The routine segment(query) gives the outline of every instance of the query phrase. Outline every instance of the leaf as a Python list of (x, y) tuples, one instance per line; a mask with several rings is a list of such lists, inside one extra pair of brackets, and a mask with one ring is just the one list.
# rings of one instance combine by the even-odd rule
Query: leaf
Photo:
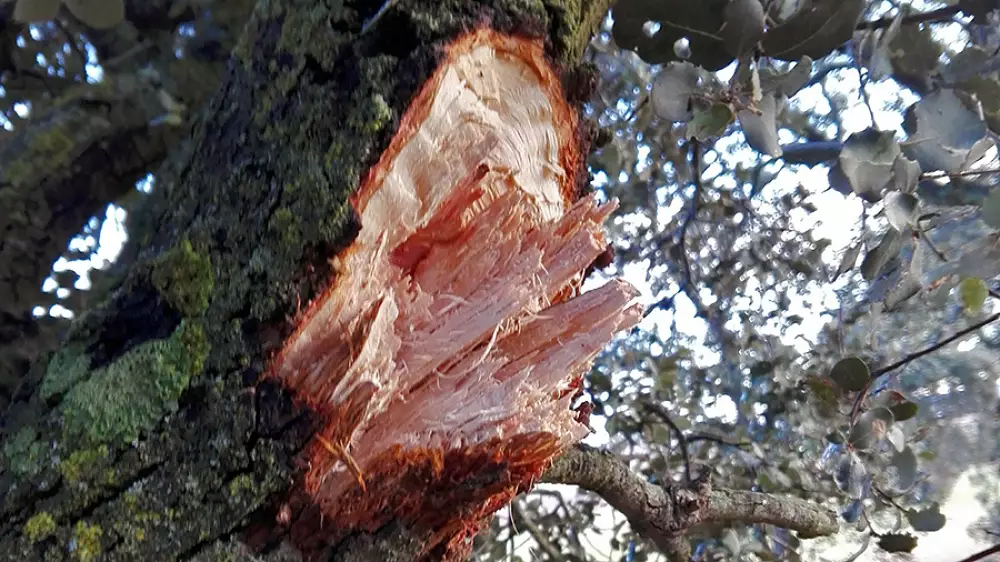
[(855, 26), (860, 19), (866, 4), (865, 0), (812, 0), (785, 22), (767, 31), (762, 44), (764, 52), (769, 56), (783, 60), (796, 60), (804, 56), (808, 56), (814, 59), (822, 58), (849, 40), (853, 35)]
[(830, 280), (831, 284), (833, 282), (842, 275), (854, 268), (862, 248), (862, 243), (858, 241), (858, 243), (850, 247), (844, 252), (839, 265), (836, 271)]
[(841, 512), (841, 516), (846, 522), (851, 523), (857, 522), (859, 520), (863, 510), (863, 500), (857, 499), (851, 502), (844, 507)]
[(723, 531), (720, 541), (725, 548), (734, 558), (738, 558), (741, 550), (741, 543), (740, 538), (736, 531), (730, 528)]
[[(938, 67), (938, 62), (942, 52), (941, 44), (932, 37), (931, 26), (909, 25), (903, 25), (890, 40), (888, 52), (892, 69), (893, 79), (914, 90), (924, 92), (930, 90), (930, 77)], [(904, 10), (900, 10), (900, 14), (905, 15)]]
[(926, 272), (921, 281), (924, 286), (928, 286), (949, 275), (961, 275), (965, 277), (977, 277), (983, 279), (991, 279), (1000, 274), (1000, 233), (990, 233), (960, 248), (960, 257), (944, 263)]
[(23, 23), (38, 23), (47, 21), (53, 19), (57, 15), (60, 6), (61, 0), (17, 0), (15, 5), (13, 14), (14, 20)]
[(843, 455), (834, 475), (834, 479), (839, 489), (853, 499), (863, 499), (867, 494), (870, 478), (867, 469), (857, 454), (852, 452), (847, 454)]
[[(612, 12), (614, 23), (611, 34), (619, 47), (635, 51), (645, 62), (659, 64), (681, 60), (673, 46), (679, 39), (687, 39), (690, 50), (689, 62), (711, 71), (717, 71), (729, 65), (734, 57), (727, 51), (719, 33), (724, 23), (723, 11), (729, 0), (706, 0), (695, 2), (688, 0), (621, 0), (615, 4)], [(647, 21), (653, 21), (660, 25), (659, 31), (651, 36), (647, 34), (644, 28)]]
[(986, 123), (964, 106), (953, 89), (943, 89), (931, 93), (907, 109), (903, 126), (910, 138), (902, 146), (903, 153), (918, 162), (923, 170), (943, 170), (949, 172), (959, 172), (972, 161), (978, 160), (990, 147), (989, 139), (985, 137), (987, 129)]
[(125, 13), (123, 0), (64, 0), (65, 4), (71, 13), (88, 26), (95, 29), (110, 29), (124, 20)]
[(861, 391), (870, 379), (870, 370), (864, 361), (857, 357), (849, 357), (838, 361), (831, 370), (830, 376), (841, 388), (847, 391), (856, 392)]
[[(931, 265), (938, 263), (938, 259), (926, 245), (917, 243), (913, 245), (913, 250), (909, 266), (909, 272), (910, 278), (916, 282), (921, 290), (928, 289), (922, 283), (925, 271), (927, 265)], [(932, 290), (939, 289), (940, 286), (930, 289)]]
[(902, 247), (903, 236), (896, 229), (889, 229), (877, 247), (867, 253), (860, 267), (864, 279), (870, 282), (877, 278), (882, 270), (889, 261), (897, 256)]
[(897, 479), (895, 483), (896, 489), (901, 493), (909, 489), (916, 483), (918, 464), (917, 459), (913, 451), (910, 447), (906, 447), (902, 450), (894, 454), (891, 461), (891, 466), (895, 468)]
[(958, 268), (956, 273), (972, 277), (978, 277), (982, 279), (991, 279), (1000, 274), (1000, 237), (996, 234), (988, 234), (980, 239), (962, 247), (962, 255), (957, 261)]
[(774, 157), (779, 157), (783, 152), (779, 141), (776, 123), (777, 105), (774, 93), (768, 93), (763, 96), (758, 105), (759, 114), (749, 109), (741, 109), (737, 115), (749, 146), (762, 153)]
[(974, 313), (980, 310), (985, 302), (989, 291), (987, 285), (982, 279), (969, 277), (962, 280), (959, 285), (959, 295), (964, 309)]
[(894, 191), (887, 194), (884, 199), (884, 207), (886, 216), (892, 227), (901, 232), (909, 232), (910, 228), (914, 225), (919, 213), (919, 200), (912, 194)]
[(807, 56), (801, 58), (794, 67), (783, 73), (776, 70), (772, 67), (760, 69), (761, 90), (765, 93), (772, 92), (780, 96), (791, 98), (809, 81), (811, 75), (813, 60)]
[(696, 108), (694, 112), (694, 116), (688, 124), (687, 137), (705, 141), (722, 136), (729, 124), (732, 120), (733, 116), (731, 109), (727, 104), (719, 103), (715, 103), (704, 109)]
[(1000, 188), (994, 188), (984, 200), (981, 208), (982, 218), (985, 223), (994, 228), (1000, 229)]
[(861, 132), (850, 135), (841, 150), (838, 161), (853, 191), (870, 202), (878, 201), (881, 197), (881, 193), (893, 176), (893, 165), (900, 152), (900, 146), (895, 140), (893, 131), (880, 131), (870, 128)]
[(909, 534), (888, 533), (880, 536), (878, 543), (879, 547), (888, 552), (910, 552), (917, 546), (917, 538)]
[(879, 407), (863, 413), (857, 418), (848, 435), (848, 443), (856, 449), (864, 450), (872, 447), (883, 438), (893, 421), (891, 412), (887, 408)]
[(893, 163), (892, 172), (892, 189), (904, 193), (913, 193), (918, 186), (921, 170), (919, 163), (900, 154)]
[(703, 91), (704, 71), (687, 62), (672, 62), (664, 67), (653, 80), (650, 98), (654, 112), (661, 118), (674, 122), (687, 122), (693, 118), (693, 96)]
[(773, 362), (764, 360), (755, 364), (750, 369), (749, 373), (752, 379), (770, 375), (775, 370), (775, 365)]
[(722, 40), (727, 52), (734, 57), (739, 57), (744, 54), (753, 51), (764, 34), (765, 24), (765, 16), (764, 9), (759, 0), (730, 0), (723, 10), (724, 25), (721, 31)]
[(993, 132), (1000, 132), (1000, 76), (994, 73), (990, 75), (973, 75), (962, 82), (959, 86), (963, 92), (975, 96), (981, 106), (986, 123)]
[(806, 379), (806, 384), (809, 389), (811, 397), (820, 413), (825, 416), (831, 416), (836, 412), (837, 398), (838, 394), (833, 384), (821, 377), (813, 375), (809, 375)]
[(898, 422), (904, 421), (910, 419), (915, 416), (919, 409), (917, 404), (909, 401), (905, 401), (890, 407), (890, 410), (893, 415), (895, 421)]
[[(850, 182), (844, 172), (842, 167), (838, 161), (834, 161), (829, 167), (828, 176), (828, 182), (831, 188), (843, 195), (851, 195), (853, 192)], [(843, 145), (838, 144), (838, 149)], [(785, 150), (786, 154), (789, 152), (786, 148)]]
[(918, 511), (910, 509), (906, 513), (907, 519), (914, 530), (924, 532), (935, 532), (943, 528), (946, 523), (946, 517), (941, 513), (939, 504), (935, 503), (926, 509)]
[(886, 438), (897, 452), (901, 452), (905, 447), (905, 436), (899, 426), (893, 425), (886, 431)]
[(892, 70), (892, 66), (890, 52), (890, 44), (898, 34), (902, 26), (901, 25), (904, 14), (904, 10), (899, 10), (887, 29), (873, 31), (869, 36), (873, 45), (870, 60), (867, 64), (869, 71), (869, 76), (871, 80), (878, 81), (888, 76)]

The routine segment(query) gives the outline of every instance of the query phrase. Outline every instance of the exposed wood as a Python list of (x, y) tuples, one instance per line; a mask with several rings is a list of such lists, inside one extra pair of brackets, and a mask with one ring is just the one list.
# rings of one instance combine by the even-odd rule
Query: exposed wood
[[(75, 559), (112, 560), (184, 560), (228, 548), (234, 533), (267, 550), (290, 538), (318, 558), (354, 543), (331, 544), (322, 528), (276, 525), (276, 517), (287, 502), (291, 521), (324, 521), (306, 514), (316, 507), (295, 493), (307, 469), (296, 460), (321, 422), (274, 383), (260, 379), (294, 325), (293, 319), (336, 275), (328, 259), (353, 241), (360, 226), (348, 198), (388, 146), (409, 106), (457, 36), (486, 24), (500, 32), (541, 39), (567, 84), (566, 97), (574, 104), (591, 93), (574, 66), (608, 3), (566, 0), (539, 2), (395, 2), (365, 34), (360, 29), (384, 3), (346, 1), (333, 12), (324, 3), (261, 2), (249, 23), (219, 92), (194, 134), (189, 151), (178, 155), (160, 174), (156, 190), (130, 223), (131, 249), (137, 261), (108, 300), (75, 323), (68, 341), (49, 363), (36, 365), (27, 388), (4, 414), (0, 483), (0, 551), (22, 561)], [(399, 560), (412, 558), (413, 534), (398, 526), (385, 528), (366, 540)]]

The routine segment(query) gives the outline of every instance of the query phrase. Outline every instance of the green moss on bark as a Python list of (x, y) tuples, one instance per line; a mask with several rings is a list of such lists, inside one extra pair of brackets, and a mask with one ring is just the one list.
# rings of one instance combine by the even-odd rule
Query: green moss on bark
[[(490, 22), (500, 31), (545, 37), (554, 59), (574, 66), (588, 36), (584, 0), (396, 1), (364, 35), (360, 29), (382, 2), (274, 0), (257, 4), (221, 90), (207, 109), (185, 152), (158, 173), (158, 186), (130, 216), (131, 248), (137, 257), (160, 251), (159, 257), (129, 272), (114, 295), (79, 322), (70, 338), (70, 349), (51, 365), (45, 379), (46, 397), (63, 397), (56, 416), (9, 440), (2, 457), (18, 470), (8, 488), (0, 488), (0, 522), (0, 552), (25, 553), (24, 561), (76, 558), (83, 552), (99, 552), (94, 560), (151, 560), (184, 558), (227, 536), (296, 481), (296, 457), (314, 430), (311, 418), (285, 397), (256, 384), (289, 328), (287, 320), (330, 281), (329, 256), (350, 242), (359, 225), (347, 199), (387, 145), (413, 97), (434, 69), (446, 43), (470, 28)], [(30, 513), (49, 512), (57, 528), (47, 539), (32, 545), (21, 532)], [(33, 486), (41, 481), (62, 482), (43, 496)], [(168, 415), (185, 391), (178, 415)], [(52, 454), (65, 460), (52, 465)], [(84, 513), (88, 521), (76, 532)]]
[(146, 342), (134, 348), (111, 364), (95, 371), (89, 379), (75, 386), (67, 395), (63, 404), (64, 432), (69, 440), (82, 438), (91, 443), (132, 442), (143, 432), (152, 429), (169, 409), (176, 408), (176, 401), (187, 387), (192, 377), (200, 372), (210, 348), (200, 324), (185, 320), (168, 339)]
[(3, 447), (3, 455), (11, 472), (18, 475), (27, 476), (33, 476), (39, 473), (43, 468), (43, 464), (47, 459), (43, 443), (39, 441), (37, 431), (31, 427), (24, 427), (15, 434)]
[(173, 307), (186, 316), (197, 316), (207, 309), (214, 285), (214, 278), (211, 262), (208, 255), (196, 252), (189, 240), (183, 239), (153, 263), (152, 280), (155, 287)]
[[(57, 127), (40, 128), (38, 133), (32, 135), (28, 144), (26, 153), (23, 159), (14, 160), (4, 171), (0, 172), (0, 183), (9, 183), (16, 187), (33, 177), (39, 167), (50, 167), (55, 163), (66, 162), (71, 155), (71, 151), (76, 147), (76, 143), (68, 135), (64, 129)], [(69, 125), (76, 125), (70, 121)]]
[(48, 365), (40, 390), (42, 398), (47, 400), (56, 395), (62, 394), (86, 376), (90, 367), (90, 359), (79, 345), (68, 345), (54, 354)]

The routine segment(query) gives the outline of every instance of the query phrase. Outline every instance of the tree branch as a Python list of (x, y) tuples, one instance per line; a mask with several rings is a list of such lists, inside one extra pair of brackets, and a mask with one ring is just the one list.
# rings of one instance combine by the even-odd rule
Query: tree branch
[(760, 493), (729, 490), (713, 490), (704, 478), (691, 487), (662, 486), (648, 482), (641, 476), (634, 473), (614, 454), (583, 445), (566, 450), (542, 477), (541, 482), (572, 484), (596, 493), (626, 516), (634, 530), (675, 559), (686, 544), (685, 533), (692, 526), (704, 522), (769, 523), (797, 531), (805, 538), (833, 534), (840, 530), (835, 514), (822, 507), (801, 499)]
[(977, 169), (965, 170), (957, 172), (947, 172), (939, 171), (927, 172), (920, 175), (921, 180), (944, 178), (945, 177), (959, 177), (994, 174), (1000, 174), (1000, 168), (987, 168), (985, 169)]
[(731, 441), (721, 437), (704, 433), (699, 434), (694, 434), (686, 437), (688, 444), (700, 441), (706, 441), (741, 449), (745, 449), (749, 447), (749, 443)]
[(675, 434), (678, 440), (684, 465), (685, 482), (690, 484), (693, 480), (692, 476), (690, 459), (687, 444), (687, 439), (682, 431), (663, 408), (656, 404), (644, 403), (643, 405), (647, 411), (653, 414), (666, 424)]
[(987, 325), (1000, 319), (1000, 313), (996, 313), (981, 321), (975, 323), (936, 343), (922, 350), (910, 354), (895, 362), (875, 370), (872, 374), (872, 380), (897, 369), (915, 360), (925, 356), (986, 326)]
[(751, 524), (764, 523), (798, 531), (800, 539), (833, 534), (840, 530), (835, 514), (816, 504), (798, 498), (765, 493), (722, 489), (711, 491), (708, 507), (704, 515), (704, 522), (717, 522)]
[(959, 562), (975, 562), (993, 554), (1000, 552), (1000, 544), (998, 544), (966, 557)]
[(553, 562), (568, 562), (569, 559), (560, 552), (559, 548), (555, 545), (546, 537), (544, 532), (524, 509), (516, 499), (511, 505), (512, 512), (528, 531), (539, 547), (548, 557)]

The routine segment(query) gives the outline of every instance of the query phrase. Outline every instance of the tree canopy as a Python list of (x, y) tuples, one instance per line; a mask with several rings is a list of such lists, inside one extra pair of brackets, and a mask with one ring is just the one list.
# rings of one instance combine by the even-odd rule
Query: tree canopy
[[(594, 404), (590, 445), (609, 451), (649, 483), (693, 482), (708, 475), (721, 488), (797, 496), (836, 510), (842, 533), (816, 543), (771, 524), (711, 523), (690, 534), (696, 559), (765, 560), (815, 559), (828, 544), (848, 550), (827, 560), (858, 559), (862, 551), (908, 552), (944, 533), (967, 533), (983, 544), (1000, 529), (1000, 360), (1000, 156), (1000, 9), (994, 0), (913, 1), (849, 0), (618, 0), (584, 55), (601, 81), (585, 108), (597, 141), (588, 161), (595, 191), (621, 204), (608, 227), (614, 258), (594, 279), (623, 275), (644, 289), (645, 321), (604, 350), (586, 380), (586, 399)], [(130, 230), (130, 210), (157, 188), (156, 175), (170, 154), (198, 149), (188, 139), (222, 77), (253, 2), (17, 1), (0, 4), (0, 342), (0, 410), (13, 404), (32, 362), (53, 352), (74, 317), (84, 314), (142, 248), (116, 249)], [(664, 550), (614, 512), (600, 496), (545, 484), (513, 502), (475, 542), (474, 560), (657, 560)], [(961, 477), (968, 478), (987, 515), (976, 521), (953, 522), (940, 511)], [(5, 455), (19, 444), (5, 433)]]

